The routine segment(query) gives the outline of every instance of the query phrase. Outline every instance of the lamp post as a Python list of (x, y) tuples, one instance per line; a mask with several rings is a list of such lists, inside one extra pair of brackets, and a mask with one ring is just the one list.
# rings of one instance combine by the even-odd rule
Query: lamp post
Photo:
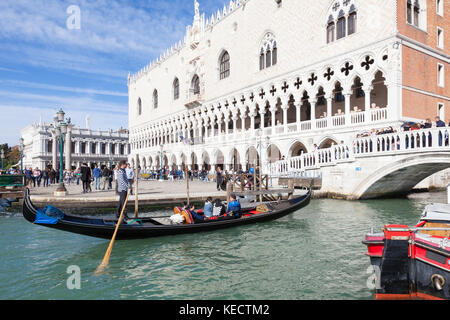
[(54, 121), (55, 133), (56, 137), (59, 138), (60, 150), (60, 158), (59, 169), (60, 173), (59, 178), (59, 184), (54, 194), (56, 196), (63, 196), (67, 195), (67, 190), (64, 185), (63, 164), (63, 147), (65, 139), (65, 135), (67, 134), (68, 128), (70, 124), (70, 119), (67, 120), (67, 124), (64, 120), (65, 113), (61, 108), (54, 117)]

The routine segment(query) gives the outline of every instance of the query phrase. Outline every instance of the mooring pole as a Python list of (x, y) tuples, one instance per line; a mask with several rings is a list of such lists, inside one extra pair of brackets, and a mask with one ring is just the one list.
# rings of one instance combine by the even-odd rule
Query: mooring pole
[(138, 161), (138, 156), (136, 156), (136, 160), (135, 179), (135, 217), (137, 220), (138, 216), (139, 209), (138, 206), (138, 186), (139, 170)]

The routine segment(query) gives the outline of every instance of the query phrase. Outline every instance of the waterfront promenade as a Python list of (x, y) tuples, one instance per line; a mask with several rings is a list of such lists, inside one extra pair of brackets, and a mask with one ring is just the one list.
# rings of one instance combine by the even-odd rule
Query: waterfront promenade
[[(92, 183), (93, 192), (84, 194), (83, 195), (81, 181), (79, 185), (75, 183), (66, 186), (69, 195), (63, 197), (55, 197), (53, 193), (56, 189), (58, 185), (53, 185), (49, 187), (35, 187), (30, 189), (31, 193), (31, 200), (38, 206), (50, 204), (62, 207), (81, 207), (86, 208), (107, 207), (116, 206), (119, 198), (116, 194), (114, 190), (96, 191)], [(139, 180), (139, 191), (138, 198), (140, 204), (171, 203), (184, 201), (187, 197), (185, 180), (177, 181), (151, 181)], [(190, 199), (194, 201), (202, 201), (209, 197), (225, 199), (226, 193), (222, 191), (217, 191), (215, 182), (202, 182), (195, 180), (189, 182), (190, 192)], [(134, 206), (135, 194), (129, 197), (129, 204)]]

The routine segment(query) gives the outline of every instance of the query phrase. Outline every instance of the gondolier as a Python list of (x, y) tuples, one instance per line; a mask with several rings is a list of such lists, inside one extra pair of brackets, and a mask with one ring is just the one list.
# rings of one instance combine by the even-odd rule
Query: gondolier
[[(130, 189), (130, 184), (125, 170), (127, 167), (127, 163), (124, 159), (119, 163), (119, 167), (117, 175), (117, 184), (119, 196), (119, 201), (117, 213), (117, 218), (119, 218), (124, 204), (127, 196), (128, 189)], [(126, 221), (128, 218), (127, 214), (125, 209), (124, 218)]]

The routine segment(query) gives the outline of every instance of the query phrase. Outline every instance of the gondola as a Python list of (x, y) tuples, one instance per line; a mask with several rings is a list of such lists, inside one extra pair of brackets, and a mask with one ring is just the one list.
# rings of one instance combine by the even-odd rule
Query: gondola
[[(264, 203), (269, 210), (268, 212), (258, 212), (256, 205), (252, 207), (243, 208), (241, 218), (229, 217), (221, 217), (211, 220), (193, 224), (170, 224), (168, 217), (152, 218), (140, 218), (140, 224), (135, 225), (121, 224), (118, 230), (117, 236), (117, 240), (123, 240), (140, 239), (163, 236), (194, 233), (209, 231), (269, 221), (281, 218), (308, 205), (311, 198), (311, 189), (305, 195), (297, 196), (291, 196), (291, 199)], [(117, 224), (117, 219), (106, 219), (91, 217), (82, 217), (65, 213), (57, 221), (52, 224), (40, 223), (39, 225), (55, 229), (102, 239), (111, 239)], [(43, 212), (34, 206), (30, 198), (30, 191), (26, 188), (23, 204), (23, 215), (26, 220), (32, 223), (35, 223), (38, 212)]]

